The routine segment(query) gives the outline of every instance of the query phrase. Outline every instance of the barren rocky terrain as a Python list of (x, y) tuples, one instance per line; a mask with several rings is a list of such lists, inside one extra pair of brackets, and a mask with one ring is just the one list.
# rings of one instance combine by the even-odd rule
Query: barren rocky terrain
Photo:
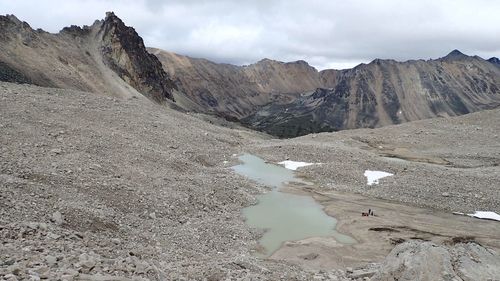
[(269, 59), (263, 59), (253, 64), (242, 66), (215, 63), (205, 59), (189, 57), (154, 48), (146, 48), (140, 35), (112, 12), (108, 12), (104, 20), (98, 20), (88, 26), (69, 26), (54, 34), (33, 28), (13, 15), (0, 16), (0, 81), (27, 83), (43, 86), (86, 91), (109, 96), (122, 97), (138, 92), (161, 104), (168, 104), (178, 109), (220, 116), (232, 121), (239, 121), (249, 127), (280, 137), (295, 137), (311, 133), (335, 131), (346, 129), (379, 127), (434, 117), (456, 116), (487, 109), (497, 108), (500, 104), (500, 71), (497, 57), (486, 60), (477, 56), (468, 56), (456, 50), (441, 58), (428, 60), (412, 60), (403, 62), (376, 59), (368, 64), (361, 64), (352, 69), (319, 71), (304, 61), (282, 62)]
[[(321, 261), (323, 254), (313, 245), (297, 255), (299, 260), (277, 258), (259, 259), (253, 255), (260, 232), (245, 225), (241, 209), (255, 202), (255, 196), (266, 189), (234, 173), (228, 168), (237, 161), (235, 155), (248, 151), (274, 163), (286, 159), (324, 163), (303, 168), (299, 173), (317, 184), (309, 192), (327, 193), (336, 192), (359, 193), (364, 206), (379, 206), (374, 197), (389, 200), (394, 206), (376, 210), (381, 220), (391, 219), (384, 214), (396, 214), (406, 206), (423, 207), (431, 226), (438, 221), (458, 220), (465, 225), (481, 224), (482, 234), (491, 238), (477, 238), (485, 248), (467, 240), (455, 248), (430, 235), (444, 260), (453, 261), (455, 274), (463, 280), (486, 280), (499, 266), (498, 222), (450, 215), (450, 211), (499, 210), (498, 182), (500, 178), (498, 138), (500, 109), (453, 118), (432, 119), (371, 130), (367, 129), (305, 136), (297, 139), (279, 140), (235, 126), (223, 127), (224, 122), (201, 115), (181, 113), (153, 103), (141, 95), (118, 99), (83, 92), (1, 82), (0, 87), (0, 238), (0, 276), (6, 280), (32, 279), (67, 280), (223, 280), (232, 279), (255, 280), (349, 280), (373, 276), (382, 280), (394, 273), (394, 258), (383, 259), (393, 247), (386, 235), (370, 235), (368, 228), (356, 227), (359, 213), (355, 210), (343, 214), (330, 202), (322, 202), (339, 220), (341, 230), (354, 235), (364, 247), (364, 236), (374, 236), (370, 243), (380, 252), (354, 267), (344, 264), (324, 268), (308, 264), (311, 259)], [(370, 168), (390, 171), (396, 175), (383, 179), (378, 186), (367, 186), (362, 171)], [(453, 260), (471, 256), (479, 263), (494, 271), (471, 272), (470, 263), (459, 264)], [(400, 221), (418, 230), (422, 227), (404, 219)], [(420, 247), (416, 240), (402, 248)], [(400, 269), (401, 277), (414, 269)], [(473, 247), (475, 255), (464, 250)], [(445, 234), (454, 237), (452, 228)], [(404, 210), (411, 216), (415, 209)], [(469, 274), (477, 279), (464, 278)]]
[[(346, 71), (330, 70), (319, 72), (303, 61), (284, 63), (266, 59), (248, 66), (221, 65), (145, 47), (139, 35), (111, 12), (105, 19), (83, 27), (71, 26), (56, 34), (34, 29), (12, 15), (0, 16), (0, 127), (0, 280), (395, 280), (500, 280), (500, 222), (453, 214), (486, 211), (500, 213), (500, 125), (498, 60), (466, 56), (456, 51), (439, 60), (399, 62), (378, 60)], [(344, 244), (331, 237), (312, 237), (284, 243), (281, 248), (265, 259), (257, 256), (262, 229), (250, 229), (241, 210), (257, 202), (257, 196), (270, 189), (237, 174), (231, 169), (242, 153), (251, 153), (273, 164), (285, 160), (317, 163), (300, 169), (295, 173), (313, 184), (288, 183), (281, 191), (311, 196), (327, 214), (337, 219), (336, 230), (355, 239), (355, 244)], [(244, 117), (259, 109), (258, 120), (269, 118), (290, 136), (333, 129), (382, 126), (419, 119), (423, 120), (380, 128), (313, 134), (291, 139), (278, 139), (228, 121)], [(375, 185), (368, 185), (364, 173), (365, 169), (393, 173)], [(374, 216), (360, 216), (369, 209), (376, 211)]]
[[(466, 115), (459, 118), (442, 118), (430, 119), (375, 129), (366, 129), (350, 130), (333, 133), (314, 134), (292, 139), (267, 141), (253, 150), (256, 154), (269, 155), (268, 159), (274, 161), (287, 158), (294, 160), (325, 164), (301, 168), (301, 172), (315, 180), (323, 190), (332, 189), (360, 193), (374, 197), (400, 201), (414, 205), (460, 212), (484, 209), (500, 212), (500, 202), (497, 196), (500, 173), (500, 110), (496, 109)], [(366, 185), (366, 179), (363, 175), (364, 170), (379, 170), (392, 172), (395, 176), (382, 179), (383, 185), (374, 187)]]
[(140, 96), (119, 100), (82, 92), (1, 83), (1, 207), (2, 267), (0, 275), (9, 280), (9, 274), (23, 278), (38, 276), (50, 279), (66, 278), (95, 273), (151, 279), (220, 279), (224, 276), (258, 276), (276, 279), (282, 275), (304, 277), (308, 274), (287, 265), (256, 261), (249, 253), (258, 233), (247, 228), (240, 214), (240, 209), (252, 202), (252, 194), (259, 192), (250, 183), (231, 173), (223, 163), (249, 143), (250, 132), (224, 129), (154, 104)]

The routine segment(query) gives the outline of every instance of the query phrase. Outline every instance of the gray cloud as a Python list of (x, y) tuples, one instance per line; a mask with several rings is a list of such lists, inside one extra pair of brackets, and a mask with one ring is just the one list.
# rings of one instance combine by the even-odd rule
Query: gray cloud
[(112, 10), (129, 25), (135, 27), (147, 45), (187, 55), (206, 58), (219, 62), (246, 64), (257, 61), (265, 57), (285, 61), (304, 59), (319, 69), (352, 67), (356, 64), (378, 58), (391, 58), (399, 60), (436, 58), (444, 55), (453, 49), (459, 49), (466, 53), (487, 57), (500, 55), (500, 1), (490, 0), (422, 0), (418, 1), (400, 0), (288, 0), (268, 1), (264, 0), (248, 1), (224, 0), (173, 0), (169, 1), (151, 0), (134, 1), (130, 0), (88, 0), (46, 1), (26, 0), (22, 1), (6, 0), (0, 3), (0, 14), (13, 14), (28, 22), (35, 28), (39, 27), (51, 32), (56, 32), (65, 26), (91, 24), (94, 20), (103, 18), (105, 11)]

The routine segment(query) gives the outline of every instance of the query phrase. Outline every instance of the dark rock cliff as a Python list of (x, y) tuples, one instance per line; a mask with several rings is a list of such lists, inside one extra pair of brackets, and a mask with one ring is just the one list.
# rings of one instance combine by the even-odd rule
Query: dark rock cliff
[(59, 33), (53, 34), (40, 30), (34, 30), (25, 22), (21, 21), (12, 15), (0, 16), (0, 81), (5, 81), (21, 83), (30, 83), (42, 86), (73, 89), (106, 94), (114, 96), (124, 96), (133, 95), (134, 89), (151, 99), (160, 103), (168, 99), (173, 100), (172, 92), (177, 89), (157, 58), (147, 52), (142, 39), (132, 27), (127, 27), (114, 13), (108, 12), (104, 20), (94, 22), (91, 26), (72, 26), (63, 28)]
[(98, 34), (101, 36), (101, 50), (105, 61), (109, 67), (128, 83), (139, 91), (153, 99), (160, 102), (166, 99), (173, 100), (172, 89), (176, 88), (173, 82), (168, 76), (163, 69), (161, 63), (156, 56), (148, 53), (142, 39), (137, 33), (134, 28), (126, 26), (114, 13), (108, 12), (104, 21), (103, 21)]
[(157, 49), (148, 49), (160, 59), (166, 72), (178, 83), (186, 97), (192, 102), (187, 105), (187, 109), (205, 112), (214, 112), (230, 119), (241, 119), (253, 113), (261, 107), (270, 103), (282, 104), (290, 102), (304, 92), (313, 90), (324, 85), (333, 85), (335, 81), (335, 71), (321, 73), (304, 61), (299, 61), (286, 63), (269, 59), (264, 59), (251, 65), (241, 66), (215, 63), (205, 59), (193, 58), (172, 53)]
[(489, 62), (497, 66), (498, 67), (500, 67), (500, 59), (496, 57), (491, 57), (493, 58), (488, 59)]

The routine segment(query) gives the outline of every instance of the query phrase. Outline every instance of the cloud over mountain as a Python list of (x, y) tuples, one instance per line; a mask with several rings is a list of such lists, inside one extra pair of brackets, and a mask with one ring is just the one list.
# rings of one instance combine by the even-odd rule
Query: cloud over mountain
[(107, 1), (90, 0), (82, 1), (43, 1), (43, 6), (38, 0), (21, 1), (1, 1), (0, 8), (1, 13), (13, 14), (33, 25), (53, 32), (71, 24), (87, 24), (95, 19), (101, 18), (105, 11), (112, 10), (128, 24), (135, 27), (147, 45), (187, 55), (206, 58), (219, 62), (242, 64), (252, 63), (264, 57), (287, 61), (303, 59), (320, 69), (350, 67), (361, 62), (368, 62), (375, 58), (394, 58), (400, 60), (419, 58), (435, 58), (452, 49), (459, 49), (469, 54), (476, 54), (487, 58), (500, 55), (500, 19), (497, 13), (500, 9), (500, 2), (488, 0), (399, 1), (395, 0), (353, 1), (330, 0), (254, 1), (240, 1), (220, 0), (208, 1), (182, 0), (160, 1), (156, 0), (126, 1), (111, 0)]

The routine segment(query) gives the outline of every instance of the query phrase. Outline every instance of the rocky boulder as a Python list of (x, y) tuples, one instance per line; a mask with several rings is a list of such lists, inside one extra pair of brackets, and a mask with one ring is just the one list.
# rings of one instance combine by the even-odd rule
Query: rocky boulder
[(500, 276), (500, 256), (493, 251), (473, 242), (456, 244), (448, 246), (444, 245), (438, 245), (431, 242), (410, 241), (402, 244), (395, 247), (382, 264), (379, 271), (375, 274), (371, 280), (427, 280), (431, 281), (444, 280), (450, 281), (455, 280), (494, 280)]

